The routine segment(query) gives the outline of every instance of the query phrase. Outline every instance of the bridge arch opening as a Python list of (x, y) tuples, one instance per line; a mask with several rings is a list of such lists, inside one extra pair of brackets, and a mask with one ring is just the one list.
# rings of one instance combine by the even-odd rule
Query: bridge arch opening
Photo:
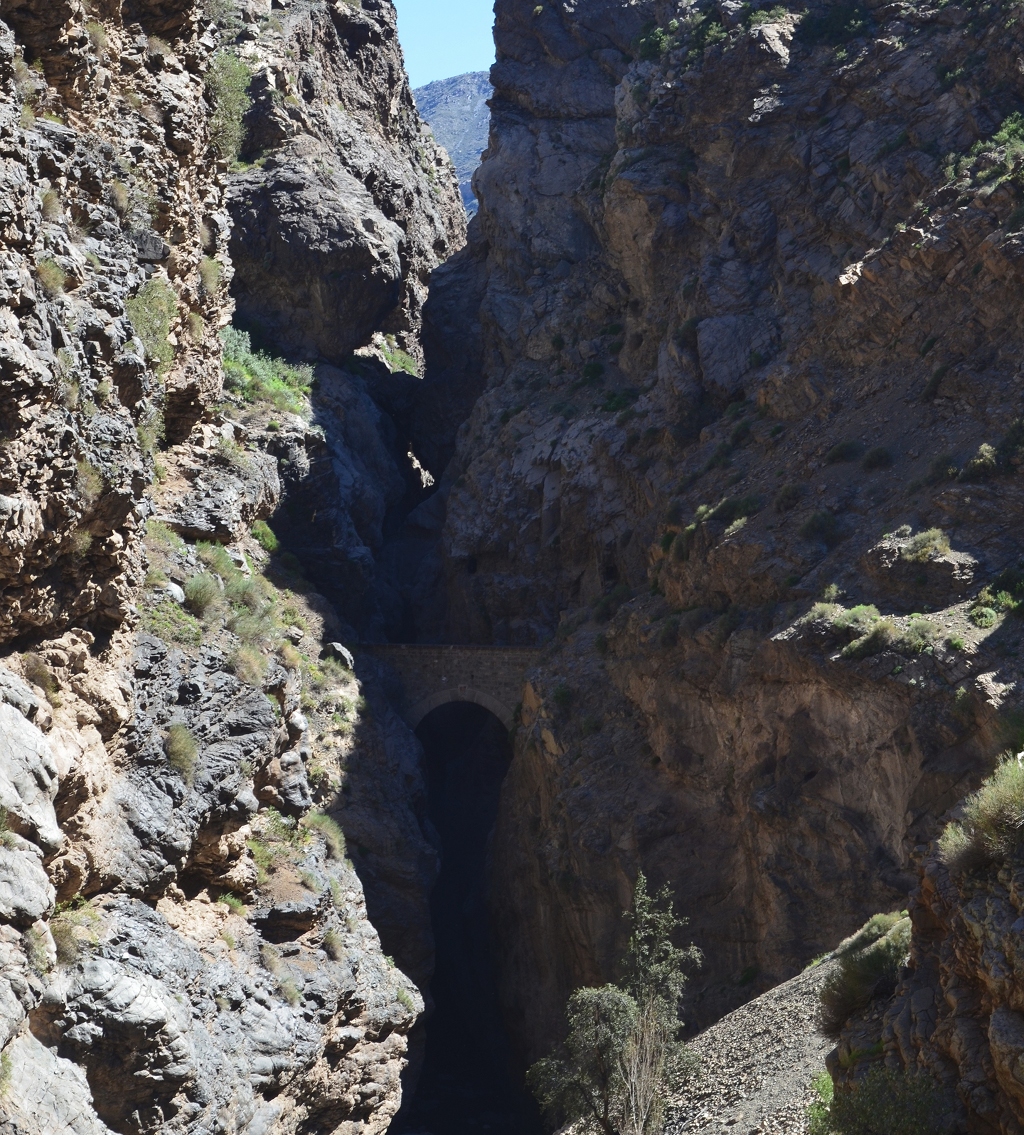
[(534, 1135), (542, 1130), (535, 1105), (523, 1086), (524, 1069), (515, 1065), (499, 1005), (492, 931), (489, 848), (502, 786), (512, 755), (507, 724), (484, 700), (444, 697), (415, 716), (416, 733), (423, 746), (428, 813), (440, 847), (440, 871), (430, 899), (436, 965), (430, 989), (435, 1008), (423, 1025), (425, 1042), (422, 1068), (416, 1084), (390, 1128), (390, 1135)]

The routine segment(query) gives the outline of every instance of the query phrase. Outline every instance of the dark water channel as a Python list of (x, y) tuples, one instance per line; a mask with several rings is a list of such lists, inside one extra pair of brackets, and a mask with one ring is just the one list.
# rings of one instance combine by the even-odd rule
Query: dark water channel
[(389, 1135), (536, 1135), (542, 1130), (535, 1106), (523, 1087), (523, 1069), (514, 1065), (499, 1008), (488, 907), (487, 868), (488, 843), (496, 815), (500, 788), (512, 755), (505, 727), (488, 711), (471, 703), (451, 703), (432, 710), (416, 731), (424, 746), (430, 817), (441, 839), (441, 870), (430, 901), (437, 962), (431, 988), (436, 1008), (425, 1024), (425, 1059), (416, 1088), (391, 1126)]

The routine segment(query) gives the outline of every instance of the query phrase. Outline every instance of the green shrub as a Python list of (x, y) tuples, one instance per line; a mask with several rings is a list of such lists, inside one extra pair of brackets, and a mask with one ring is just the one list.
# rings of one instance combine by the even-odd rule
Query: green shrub
[(225, 580), (231, 579), (238, 574), (238, 569), (224, 545), (217, 543), (201, 541), (196, 544), (196, 550), (201, 561)]
[(71, 538), (71, 544), (72, 558), (75, 560), (80, 560), (84, 558), (91, 549), (94, 542), (94, 535), (86, 529), (76, 529)]
[(396, 993), (396, 998), (401, 1005), (405, 1008), (407, 1012), (412, 1013), (415, 1011), (415, 1003), (409, 991), (401, 986)]
[(154, 407), (147, 414), (144, 420), (136, 426), (141, 451), (148, 456), (152, 456), (157, 447), (165, 442), (165, 426), (162, 411)]
[(248, 684), (257, 687), (261, 686), (266, 672), (267, 664), (266, 659), (258, 650), (251, 646), (243, 645), (236, 649), (232, 654), (229, 661), (233, 671), (239, 679)]
[(203, 316), (196, 312), (189, 312), (186, 322), (190, 338), (196, 343), (201, 343), (205, 340), (207, 326)]
[(280, 855), (280, 849), (274, 848), (265, 841), (254, 836), (246, 840), (246, 845), (257, 868), (258, 874), (258, 879), (261, 884), (265, 882), (267, 873), (275, 869)]
[(208, 257), (204, 257), (200, 264), (199, 271), (201, 286), (208, 295), (215, 296), (220, 287), (222, 271), (220, 263), (215, 259)]
[(168, 554), (175, 553), (184, 553), (186, 545), (184, 540), (165, 523), (151, 518), (146, 523), (146, 543), (149, 548)]
[(882, 445), (871, 449), (865, 454), (862, 463), (862, 468), (866, 471), (872, 471), (890, 468), (895, 460), (890, 450)]
[(8, 809), (4, 806), (0, 805), (0, 846), (9, 848), (15, 846), (17, 841), (10, 828)]
[(163, 373), (173, 360), (174, 350), (168, 339), (178, 308), (178, 297), (173, 287), (166, 281), (154, 278), (147, 282), (135, 296), (129, 298), (125, 303), (126, 312), (138, 337), (142, 342), (148, 358), (157, 364), (158, 373)]
[(169, 726), (164, 746), (170, 767), (176, 771), (188, 785), (192, 784), (198, 761), (198, 747), (195, 739), (184, 723), (173, 723)]
[(775, 511), (780, 513), (788, 511), (797, 505), (805, 492), (802, 485), (790, 483), (783, 486), (777, 493), (774, 504)]
[(252, 349), (249, 335), (231, 326), (222, 330), (224, 382), (227, 389), (238, 394), (248, 402), (266, 402), (280, 410), (301, 415), (307, 412), (306, 396), (309, 391), (313, 377), (312, 369), (307, 366), (293, 366), (280, 359)]
[(204, 616), (220, 597), (220, 588), (214, 576), (207, 572), (201, 572), (188, 579), (184, 585), (185, 603), (188, 609), (194, 614), (200, 617)]
[(919, 617), (912, 617), (905, 630), (898, 634), (894, 642), (895, 648), (904, 653), (919, 653), (934, 643), (939, 634), (939, 628), (927, 618)]
[(221, 904), (227, 906), (232, 913), (241, 917), (245, 917), (247, 910), (246, 904), (237, 896), (229, 892), (225, 892), (220, 895), (217, 901)]
[[(847, 610), (841, 607), (836, 607), (832, 620), (833, 626), (839, 629), (847, 629), (852, 631), (855, 636), (867, 633), (880, 618), (880, 613), (875, 605), (858, 605)], [(821, 604), (817, 606), (826, 606), (826, 604)]]
[(833, 514), (823, 509), (812, 514), (799, 529), (800, 536), (805, 539), (822, 543), (830, 549), (838, 544), (841, 538), (839, 522)]
[(344, 834), (341, 828), (333, 818), (322, 812), (313, 811), (306, 814), (302, 819), (303, 826), (319, 833), (324, 836), (329, 854), (333, 858), (340, 861), (344, 860), (346, 853), (346, 843)]
[(245, 644), (252, 647), (265, 645), (269, 638), (273, 635), (275, 628), (272, 612), (268, 609), (255, 612), (246, 610), (233, 612), (227, 620), (227, 627)]
[(864, 450), (862, 443), (856, 440), (849, 439), (840, 442), (833, 446), (826, 454), (824, 459), (827, 464), (844, 463), (856, 460), (860, 457)]
[(58, 688), (56, 678), (46, 661), (38, 654), (34, 652), (28, 652), (23, 655), (22, 662), (23, 673), (27, 681), (41, 689), (52, 704), (59, 701)]
[(263, 613), (268, 606), (266, 590), (267, 584), (258, 576), (245, 576), (236, 567), (227, 577), (225, 592), (226, 597), (234, 604), (244, 607), (251, 613)]
[(839, 604), (832, 602), (816, 602), (801, 621), (812, 622), (824, 620), (834, 627), (837, 618), (844, 610)]
[(949, 551), (950, 545), (948, 536), (938, 528), (933, 528), (916, 534), (901, 550), (901, 558), (910, 562), (922, 563), (930, 560), (934, 554), (942, 554)]
[(251, 531), (254, 538), (261, 547), (266, 551), (270, 553), (276, 552), (279, 547), (279, 542), (276, 536), (265, 520), (259, 520), (254, 523)]
[(91, 508), (100, 498), (103, 494), (103, 489), (107, 487), (107, 482), (103, 480), (103, 474), (89, 461), (83, 457), (77, 463), (77, 475), (78, 493), (81, 495), (86, 508)]
[[(642, 874), (638, 876), (630, 918), (631, 934), (621, 966), (622, 984), (574, 990), (566, 1006), (567, 1038), (551, 1055), (535, 1063), (527, 1074), (527, 1083), (555, 1127), (581, 1120), (579, 1130), (653, 1132), (662, 1130), (661, 1120), (670, 1083), (679, 1079), (686, 1053), (676, 1039), (680, 1027), (679, 1012), (688, 966), (700, 963), (700, 951), (675, 947), (673, 937), (685, 923), (675, 917), (667, 887), (651, 897)], [(649, 1063), (634, 1059), (643, 1052), (653, 1055)], [(641, 1062), (647, 1075), (637, 1075)], [(597, 1125), (602, 1116), (608, 1122)]]
[(200, 622), (181, 608), (173, 599), (168, 598), (144, 609), (141, 615), (141, 626), (144, 631), (165, 640), (177, 642), (186, 645), (197, 646), (202, 642), (203, 631)]
[(1024, 768), (1012, 754), (1007, 754), (992, 775), (985, 781), (977, 792), (968, 797), (963, 806), (963, 818), (948, 825), (939, 840), (939, 849), (942, 860), (952, 871), (968, 871), (994, 862), (1001, 863), (1018, 858), (1024, 847)]
[(210, 139), (220, 158), (230, 164), (237, 161), (244, 138), (243, 117), (252, 105), (248, 92), (251, 76), (246, 64), (232, 51), (222, 50), (215, 56), (207, 76), (206, 89), (213, 108), (210, 120)]
[(55, 944), (58, 964), (64, 966), (71, 966), (78, 962), (87, 944), (79, 934), (79, 930), (85, 930), (88, 939), (94, 943), (96, 936), (93, 928), (100, 921), (97, 912), (80, 897), (67, 903), (58, 903), (53, 917), (50, 922), (50, 931)]
[(997, 612), (993, 608), (985, 606), (976, 606), (969, 611), (968, 617), (973, 624), (982, 629), (989, 629), (996, 623), (998, 616)]
[(959, 475), (960, 481), (981, 481), (989, 479), (997, 473), (999, 465), (997, 451), (993, 446), (987, 443), (982, 443), (973, 457), (967, 461)]
[(36, 276), (44, 293), (48, 298), (53, 299), (63, 293), (66, 279), (66, 273), (54, 259), (48, 257), (40, 261), (36, 267)]
[(851, 1016), (867, 1007), (874, 998), (889, 995), (894, 989), (910, 949), (911, 925), (906, 910), (889, 914), (876, 914), (858, 931), (836, 948), (837, 968), (826, 979), (820, 992), (819, 1023), (823, 1034), (836, 1040), (841, 1030)]
[(940, 1085), (925, 1073), (897, 1071), (876, 1063), (863, 1077), (858, 1077), (852, 1086), (835, 1094), (830, 1077), (825, 1073), (815, 1081), (814, 1086), (819, 1098), (808, 1111), (808, 1135), (934, 1135), (939, 1130), (946, 1130), (941, 1117), (950, 1112), (952, 1101), (945, 1098)]
[(336, 961), (340, 961), (344, 955), (344, 943), (342, 935), (337, 928), (332, 927), (325, 930), (322, 940), (322, 944), (323, 948), (330, 958)]
[(384, 359), (392, 372), (403, 372), (418, 377), (418, 367), (414, 358), (406, 352), (398, 347), (394, 336), (388, 334), (384, 340), (381, 349)]
[(779, 22), (787, 17), (789, 13), (787, 7), (778, 5), (769, 10), (761, 10), (753, 12), (750, 17), (749, 26), (752, 28), (768, 23)]
[(130, 194), (127, 186), (123, 182), (115, 181), (109, 185), (109, 194), (111, 205), (118, 214), (123, 217), (127, 213), (130, 206)]
[(91, 45), (94, 51), (99, 54), (106, 50), (108, 43), (108, 36), (106, 30), (102, 24), (97, 21), (86, 21), (85, 28)]
[(50, 222), (55, 222), (61, 220), (63, 215), (63, 209), (59, 193), (55, 189), (51, 189), (44, 192), (41, 201), (41, 213), (44, 220)]
[(654, 27), (637, 41), (637, 57), (641, 60), (648, 61), (657, 59), (668, 50), (671, 44), (671, 37), (665, 29), (660, 27)]
[(897, 636), (896, 628), (890, 619), (879, 618), (872, 625), (869, 631), (846, 646), (841, 652), (843, 657), (853, 659), (859, 659), (879, 653), (892, 646)]
[(239, 472), (245, 473), (251, 470), (251, 462), (244, 447), (234, 440), (226, 437), (220, 437), (217, 443), (215, 453), (216, 458), (223, 464)]

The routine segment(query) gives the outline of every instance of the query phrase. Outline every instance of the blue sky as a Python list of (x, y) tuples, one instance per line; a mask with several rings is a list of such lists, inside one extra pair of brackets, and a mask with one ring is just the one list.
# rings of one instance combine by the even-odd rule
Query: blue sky
[(488, 70), (494, 59), (493, 32), (493, 0), (395, 0), (398, 16), (398, 29), (411, 86), (417, 88), (435, 80), (473, 71)]

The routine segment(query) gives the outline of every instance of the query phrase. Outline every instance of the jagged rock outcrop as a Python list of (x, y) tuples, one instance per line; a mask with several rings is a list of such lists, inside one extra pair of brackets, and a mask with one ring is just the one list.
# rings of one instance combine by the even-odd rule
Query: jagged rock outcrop
[[(917, 6), (859, 8), (848, 24), (822, 10), (738, 17), (729, 7), (589, 4), (575, 9), (507, 0), (498, 4), (491, 141), (474, 183), (482, 205), (466, 249), (435, 276), (425, 341), (454, 326), (480, 349), (472, 365), (429, 354), (423, 423), (438, 389), (476, 403), (450, 450), (434, 447), (446, 516), (441, 540), (448, 583), (447, 634), (464, 642), (555, 643), (531, 683), (537, 702), (519, 735), (494, 847), (506, 1004), (527, 1054), (542, 1053), (557, 1034), (563, 1000), (573, 985), (606, 978), (624, 932), (618, 920), (637, 868), (674, 886), (710, 959), (695, 1004), (701, 1021), (789, 973), (906, 889), (940, 814), (977, 782), (999, 743), (994, 718), (1015, 699), (1017, 630), (994, 612), (969, 620), (981, 587), (1018, 562), (1019, 326), (1017, 309), (1019, 30), (998, 15)], [(832, 610), (798, 623), (822, 594), (864, 614)], [(744, 989), (737, 975), (754, 967), (760, 976)], [(852, 644), (882, 614), (872, 638)]]
[(241, 319), (286, 352), (337, 364), (381, 329), (398, 335), (404, 347), (419, 354), (418, 333), (430, 269), (464, 244), (465, 221), (450, 160), (418, 118), (402, 65), (394, 6), (387, 0), (353, 4), (340, 0), (280, 5), (249, 50), (256, 74), (243, 156), (254, 165), (232, 181), (231, 208), (235, 223), (231, 249), (237, 275), (234, 291)]

